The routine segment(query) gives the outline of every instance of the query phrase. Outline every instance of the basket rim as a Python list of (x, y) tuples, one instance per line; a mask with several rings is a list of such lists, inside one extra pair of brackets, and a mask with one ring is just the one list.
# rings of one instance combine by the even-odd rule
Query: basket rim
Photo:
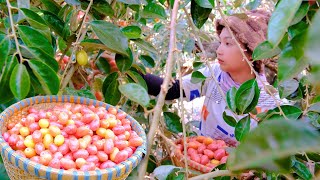
[[(53, 174), (57, 174), (58, 177), (63, 175), (76, 176), (96, 176), (101, 177), (104, 173), (112, 176), (116, 171), (116, 177), (122, 176), (121, 171), (124, 167), (125, 169), (124, 173), (127, 173), (134, 169), (142, 159), (144, 154), (146, 154), (146, 135), (144, 130), (140, 124), (132, 117), (126, 113), (127, 114), (126, 118), (130, 120), (133, 124), (133, 128), (136, 133), (139, 129), (139, 135), (143, 140), (143, 144), (137, 148), (135, 152), (126, 160), (122, 162), (111, 168), (93, 170), (93, 171), (68, 170), (52, 168), (32, 161), (28, 158), (22, 156), (15, 152), (3, 138), (2, 133), (0, 133), (0, 143), (1, 155), (7, 159), (10, 162), (20, 169), (24, 170), (33, 175), (40, 176), (38, 172), (44, 171), (47, 177), (49, 172), (49, 177)], [(97, 107), (105, 107), (107, 110), (111, 107), (116, 108), (120, 112), (124, 112), (124, 111), (111, 105), (107, 103), (92, 99), (84, 97), (68, 95), (49, 95), (45, 96), (36, 96), (25, 99), (18, 102), (12, 105), (3, 111), (0, 115), (0, 127), (2, 128), (5, 119), (6, 119), (13, 115), (15, 112), (27, 107), (35, 104), (48, 103), (72, 103), (86, 105), (93, 105)], [(28, 167), (32, 167), (33, 171), (30, 172)], [(9, 156), (5, 156), (6, 153)]]

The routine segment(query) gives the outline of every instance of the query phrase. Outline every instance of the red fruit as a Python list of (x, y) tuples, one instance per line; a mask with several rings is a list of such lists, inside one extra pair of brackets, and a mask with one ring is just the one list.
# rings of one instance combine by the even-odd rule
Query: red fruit
[(73, 155), (74, 159), (83, 158), (83, 159), (87, 159), (89, 156), (89, 155), (88, 151), (83, 149), (79, 149), (79, 150), (73, 153)]
[(24, 141), (23, 140), (19, 140), (16, 145), (16, 148), (19, 150), (23, 150), (27, 147), (24, 145)]
[(124, 119), (127, 115), (125, 112), (119, 112), (116, 114), (116, 118), (120, 120)]
[(28, 110), (28, 113), (38, 113), (38, 109), (37, 111), (34, 107), (30, 107)]
[(11, 135), (7, 132), (4, 132), (2, 135), (5, 141), (8, 142), (8, 140), (10, 136)]
[(113, 131), (115, 135), (119, 135), (124, 133), (126, 131), (124, 127), (122, 126), (117, 126), (113, 128), (112, 131)]
[(64, 127), (63, 125), (57, 122), (50, 122), (49, 131), (49, 132), (54, 138), (57, 134), (58, 136), (61, 132), (61, 129), (65, 128)]
[(32, 123), (29, 125), (30, 134), (31, 133), (32, 133), (37, 130), (40, 130), (40, 127), (38, 123), (36, 122)]
[(108, 161), (104, 162), (100, 165), (100, 169), (110, 168), (116, 166), (116, 164), (110, 160), (106, 160)]
[(203, 153), (209, 157), (209, 159), (213, 159), (214, 157), (214, 152), (208, 149), (205, 149)]
[(89, 114), (84, 114), (84, 116), (82, 118), (82, 122), (86, 124), (88, 124), (92, 122), (96, 117), (96, 115), (92, 113), (87, 113)]
[(200, 163), (201, 158), (200, 158), (199, 154), (195, 154), (197, 153), (193, 154), (190, 155), (191, 159), (192, 160), (198, 163)]
[(93, 135), (92, 138), (93, 143), (94, 142), (102, 139), (101, 137), (97, 135)]
[(212, 143), (208, 145), (207, 148), (208, 149), (214, 152), (215, 151), (219, 148), (219, 145), (215, 143)]
[(219, 148), (225, 147), (226, 145), (225, 141), (221, 140), (216, 140), (216, 145), (217, 143), (220, 147)]
[(52, 159), (52, 157), (51, 153), (42, 153), (44, 152), (40, 153), (40, 163), (46, 166), (49, 164)]
[(77, 121), (79, 120), (75, 121), (75, 124), (77, 128), (82, 127), (86, 124), (81, 121)]
[(74, 124), (71, 124), (67, 125), (64, 129), (64, 130), (67, 134), (72, 135), (76, 133), (77, 131), (77, 126)]
[(108, 154), (112, 153), (114, 147), (114, 143), (112, 139), (106, 139), (105, 141), (104, 148), (104, 152)]
[(201, 164), (205, 165), (209, 163), (209, 157), (206, 155), (202, 155), (200, 161)]
[(67, 113), (65, 112), (60, 112), (58, 119), (60, 119), (58, 121), (59, 123), (64, 125), (67, 124), (67, 123), (69, 119), (69, 117)]
[(126, 124), (122, 126), (124, 127), (126, 131), (130, 131), (131, 129), (131, 125), (130, 124)]
[(43, 135), (42, 134), (39, 130), (35, 130), (32, 134), (32, 138), (34, 143), (37, 143), (42, 142)]
[(7, 125), (7, 129), (10, 130), (15, 126), (15, 123), (10, 123)]
[(95, 167), (95, 163), (91, 162), (87, 162), (83, 165), (82, 166), (80, 169), (82, 171), (91, 171), (95, 170), (96, 166)]
[(95, 94), (95, 96), (98, 101), (102, 101), (103, 99), (103, 95), (101, 91), (96, 91)]
[(199, 142), (195, 141), (191, 141), (193, 142), (189, 142), (187, 146), (188, 148), (192, 148), (196, 150), (197, 150), (200, 145)]
[(197, 150), (199, 154), (203, 154), (204, 150), (206, 149), (206, 145), (202, 144), (198, 147), (198, 150)]
[(97, 156), (99, 160), (99, 161), (104, 162), (108, 160), (108, 155), (103, 151), (99, 151), (97, 152)]
[(223, 164), (227, 162), (227, 160), (228, 156), (225, 156), (221, 158), (220, 163), (221, 164)]
[(117, 114), (117, 109), (113, 107), (109, 107), (108, 110), (109, 113), (115, 115)]
[(74, 152), (78, 150), (80, 145), (79, 142), (79, 140), (75, 138), (69, 138), (68, 146), (72, 153), (73, 152)]
[(118, 140), (127, 140), (125, 134), (121, 134), (117, 136)]
[(17, 142), (19, 141), (19, 136), (16, 134), (12, 134), (8, 139), (8, 143), (11, 147), (15, 147)]
[[(15, 152), (19, 155), (23, 157), (26, 157), (26, 154), (21, 150), (16, 150)], [(30, 148), (25, 148), (28, 149), (32, 149)], [(34, 157), (34, 156), (33, 155), (33, 157)], [(29, 158), (30, 158), (30, 157), (29, 156)]]
[(134, 137), (136, 138), (129, 139), (129, 146), (132, 146), (137, 147), (142, 145), (143, 141), (144, 140), (140, 137)]
[(126, 147), (124, 150), (128, 152), (128, 157), (129, 157), (133, 154), (133, 150), (129, 147)]
[(87, 149), (86, 149), (90, 155), (94, 155), (97, 154), (98, 150), (96, 146), (91, 144), (89, 145), (88, 145)]
[(77, 167), (77, 168), (81, 168), (87, 161), (86, 160), (82, 158), (78, 158), (78, 160), (77, 158), (75, 162)]
[(76, 166), (75, 162), (69, 159), (65, 158), (61, 158), (60, 163), (61, 161), (61, 167), (66, 170), (74, 168), (76, 168)]
[(57, 152), (58, 150), (58, 146), (54, 144), (50, 144), (49, 147), (49, 151), (53, 154)]
[(64, 155), (66, 155), (69, 151), (68, 143), (66, 141), (65, 143), (60, 146), (59, 145), (58, 151), (62, 153)]
[(54, 168), (60, 169), (61, 165), (60, 163), (60, 159), (55, 159), (53, 158), (50, 162), (48, 166)]
[(128, 157), (128, 152), (123, 150), (121, 151), (120, 151), (116, 154), (114, 162), (117, 164), (122, 162), (126, 160)]
[(29, 159), (32, 161), (38, 163), (40, 163), (40, 156), (33, 156), (33, 157)]
[(214, 154), (214, 159), (219, 160), (219, 162), (222, 158), (223, 157), (227, 154), (226, 153), (225, 149), (219, 149), (215, 151)]
[(89, 127), (85, 126), (81, 126), (83, 127), (78, 127), (78, 128), (75, 135), (77, 138), (80, 138), (86, 135), (88, 135), (90, 131)]
[(35, 144), (35, 150), (36, 154), (41, 155), (39, 154), (45, 150), (44, 144), (42, 143), (39, 143)]
[(64, 155), (60, 152), (56, 152), (53, 156), (53, 159), (59, 159), (60, 160), (63, 156)]
[(106, 139), (101, 139), (103, 140), (99, 140), (93, 143), (93, 145), (95, 145), (97, 147), (98, 151), (104, 150), (105, 140)]
[(97, 131), (95, 130), (99, 129), (100, 125), (100, 120), (99, 119), (95, 119), (89, 124), (91, 125), (89, 125), (91, 130), (93, 131)]
[(73, 161), (74, 160), (72, 152), (67, 153), (65, 156), (64, 154), (64, 158), (65, 158), (69, 159)]
[(114, 142), (115, 147), (116, 147), (120, 150), (122, 150), (129, 146), (129, 145), (128, 141), (119, 140)]
[(126, 125), (131, 125), (131, 121), (128, 119), (125, 118), (121, 120), (123, 126)]
[(99, 162), (99, 158), (95, 155), (90, 155), (86, 160), (87, 162), (91, 162), (95, 163), (95, 164)]

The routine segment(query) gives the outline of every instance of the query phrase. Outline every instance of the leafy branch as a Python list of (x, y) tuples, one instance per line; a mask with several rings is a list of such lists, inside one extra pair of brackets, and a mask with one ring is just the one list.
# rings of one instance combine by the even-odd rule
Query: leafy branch
[(172, 10), (170, 26), (170, 33), (169, 52), (168, 57), (166, 63), (166, 72), (163, 83), (161, 86), (161, 89), (157, 103), (154, 109), (154, 113), (151, 126), (148, 135), (148, 142), (146, 156), (141, 163), (139, 170), (139, 180), (143, 180), (145, 175), (152, 146), (155, 134), (158, 127), (161, 114), (163, 105), (165, 101), (165, 97), (167, 93), (169, 84), (171, 82), (173, 66), (174, 66), (174, 54), (176, 50), (175, 48), (176, 46), (176, 22), (178, 11), (179, 4), (179, 0), (175, 0), (177, 1), (174, 1), (174, 5)]

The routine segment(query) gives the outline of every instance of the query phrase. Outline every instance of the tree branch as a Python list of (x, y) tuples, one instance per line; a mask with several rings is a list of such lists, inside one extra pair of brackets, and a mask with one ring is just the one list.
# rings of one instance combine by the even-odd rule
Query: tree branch
[(189, 180), (200, 180), (212, 178), (222, 176), (230, 176), (233, 174), (228, 170), (216, 170), (216, 171), (204, 174), (190, 178)]
[(19, 44), (15, 30), (15, 28), (14, 24), (11, 10), (13, 7), (11, 5), (9, 0), (6, 0), (7, 5), (8, 9), (10, 22), (12, 31), (12, 35), (14, 38), (16, 46), (16, 48), (20, 58), (20, 63), (23, 63), (24, 61), (23, 57), (20, 50)]
[(166, 74), (164, 78), (163, 84), (161, 85), (161, 89), (157, 103), (154, 109), (154, 114), (148, 135), (148, 139), (147, 150), (145, 158), (143, 159), (139, 169), (139, 180), (143, 180), (145, 175), (147, 166), (148, 164), (148, 160), (151, 150), (155, 134), (158, 127), (163, 105), (164, 105), (166, 95), (168, 90), (168, 86), (171, 81), (172, 75), (172, 71), (174, 64), (174, 59), (173, 59), (175, 51), (176, 45), (176, 22), (178, 10), (179, 2), (179, 0), (175, 0), (171, 16), (170, 31), (169, 53), (166, 63)]

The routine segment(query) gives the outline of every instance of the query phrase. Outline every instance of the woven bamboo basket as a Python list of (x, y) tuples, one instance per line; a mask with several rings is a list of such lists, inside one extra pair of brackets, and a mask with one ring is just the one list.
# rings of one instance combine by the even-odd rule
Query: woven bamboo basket
[[(57, 169), (39, 164), (21, 156), (13, 150), (3, 138), (2, 133), (6, 131), (7, 124), (11, 122), (19, 122), (22, 115), (26, 114), (27, 109), (31, 106), (37, 109), (46, 109), (51, 108), (58, 104), (69, 103), (88, 105), (93, 105), (97, 107), (104, 107), (108, 110), (112, 106), (105, 103), (87, 98), (74, 96), (38, 96), (23, 100), (11, 106), (0, 114), (0, 125), (1, 129), (0, 142), (1, 154), (6, 170), (11, 180), (35, 180), (46, 179), (69, 180), (91, 180), (95, 179), (100, 180), (116, 180), (125, 179), (136, 166), (141, 162), (146, 150), (146, 136), (144, 130), (138, 122), (128, 115), (126, 118), (130, 120), (132, 124), (132, 129), (142, 138), (144, 143), (138, 147), (133, 155), (125, 161), (111, 168), (99, 169), (92, 171), (81, 171)], [(121, 110), (117, 111), (121, 113)]]

